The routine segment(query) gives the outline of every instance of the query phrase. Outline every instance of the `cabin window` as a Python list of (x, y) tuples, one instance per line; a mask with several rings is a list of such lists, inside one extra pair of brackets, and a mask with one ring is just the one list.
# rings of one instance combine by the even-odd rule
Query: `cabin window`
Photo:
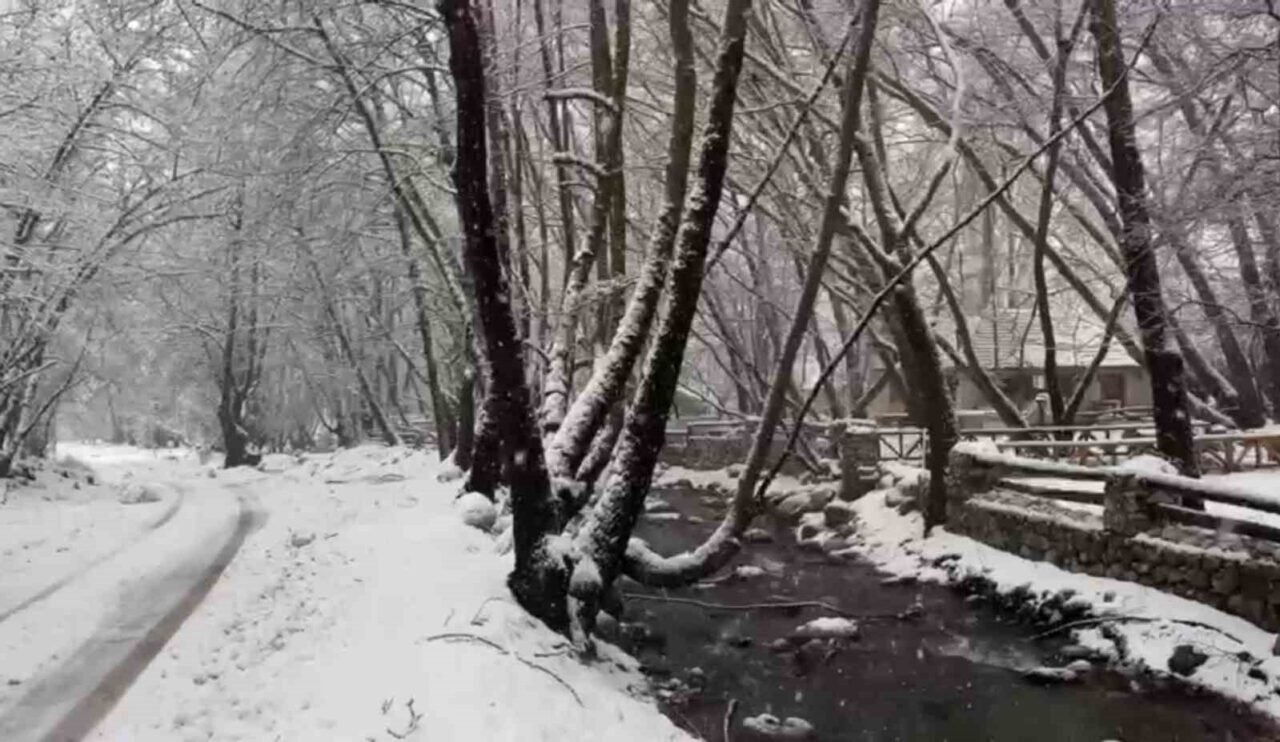
[(1119, 372), (1104, 372), (1099, 374), (1100, 398), (1105, 401), (1117, 401), (1121, 406), (1125, 406), (1125, 376)]

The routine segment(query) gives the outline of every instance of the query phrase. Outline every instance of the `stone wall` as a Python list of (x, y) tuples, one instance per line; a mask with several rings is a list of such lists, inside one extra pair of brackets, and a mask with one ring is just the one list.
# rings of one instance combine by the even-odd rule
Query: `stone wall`
[[(672, 466), (679, 466), (695, 470), (716, 470), (745, 463), (751, 447), (754, 430), (745, 430), (741, 433), (731, 434), (681, 437), (668, 440), (660, 453), (659, 462)], [(788, 457), (782, 469), (783, 474), (798, 476), (807, 471), (803, 463), (796, 455)], [(810, 447), (820, 456), (828, 455), (830, 446), (826, 441), (816, 436), (805, 435)], [(777, 456), (785, 447), (787, 439), (783, 433), (774, 439), (773, 456)]]
[(953, 482), (947, 529), (1028, 559), (1047, 561), (1067, 570), (1139, 583), (1204, 603), (1241, 617), (1269, 631), (1280, 631), (1280, 558), (1275, 543), (1188, 526), (1163, 523), (1149, 519), (1140, 502), (1125, 497), (1124, 489), (1109, 488), (1106, 514), (1059, 506), (1052, 500), (995, 488), (977, 492), (956, 491)]

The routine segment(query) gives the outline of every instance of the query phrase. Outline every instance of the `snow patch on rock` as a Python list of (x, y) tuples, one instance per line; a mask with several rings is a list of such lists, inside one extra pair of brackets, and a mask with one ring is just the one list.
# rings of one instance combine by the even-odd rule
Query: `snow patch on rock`
[(792, 634), (797, 637), (830, 639), (828, 638), (856, 638), (859, 634), (859, 627), (856, 621), (841, 617), (821, 617), (812, 620), (798, 627)]

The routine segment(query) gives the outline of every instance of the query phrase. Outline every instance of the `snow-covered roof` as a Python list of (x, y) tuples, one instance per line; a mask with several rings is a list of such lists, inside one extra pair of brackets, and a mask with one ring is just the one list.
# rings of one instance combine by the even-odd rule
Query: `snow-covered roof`
[[(1042, 365), (1045, 349), (1038, 319), (1030, 307), (1002, 308), (982, 315), (969, 317), (967, 322), (975, 351), (983, 367), (988, 369), (1009, 368), (1039, 369)], [(1104, 328), (1100, 322), (1079, 312), (1063, 311), (1055, 315), (1055, 334), (1058, 366), (1063, 368), (1086, 367), (1091, 363), (1101, 344)], [(1137, 363), (1113, 340), (1103, 361), (1103, 367), (1137, 367)], [(934, 324), (935, 330), (960, 350), (954, 322), (950, 315), (942, 314)], [(951, 360), (944, 356), (944, 361), (949, 365)]]

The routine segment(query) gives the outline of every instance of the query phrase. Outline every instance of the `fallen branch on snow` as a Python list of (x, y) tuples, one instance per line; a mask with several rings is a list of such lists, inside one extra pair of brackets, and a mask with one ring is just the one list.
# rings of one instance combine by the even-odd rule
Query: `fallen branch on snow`
[(732, 725), (738, 706), (738, 700), (735, 698), (729, 701), (723, 721), (723, 742), (731, 742)]
[(426, 637), (423, 641), (427, 642), (440, 641), (469, 641), (479, 643), (497, 650), (506, 655), (510, 656), (531, 668), (549, 676), (566, 689), (572, 695), (579, 706), (586, 707), (581, 698), (574, 688), (556, 673), (547, 668), (530, 661), (509, 650), (493, 641), (477, 635), (463, 632), (449, 632)]
[(1118, 615), (1109, 615), (1076, 620), (1056, 627), (1031, 637), (1028, 641), (1035, 641), (1055, 635), (1071, 629), (1113, 622), (1126, 622), (1139, 623), (1162, 622), (1174, 623), (1214, 631), (1240, 644), (1245, 644), (1239, 638), (1217, 627), (1200, 621), (1154, 617)]

